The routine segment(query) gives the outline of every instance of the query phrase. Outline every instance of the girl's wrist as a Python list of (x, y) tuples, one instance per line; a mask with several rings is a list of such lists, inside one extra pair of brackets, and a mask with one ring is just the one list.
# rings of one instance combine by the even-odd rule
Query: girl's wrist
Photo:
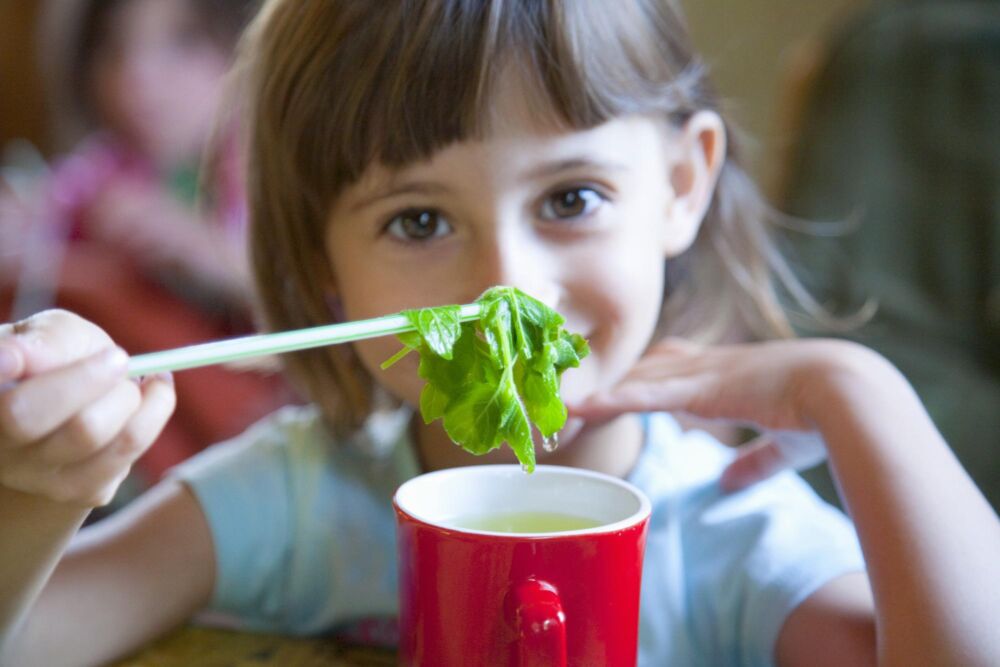
[(814, 424), (824, 435), (831, 428), (857, 416), (859, 411), (875, 413), (891, 406), (898, 406), (900, 401), (913, 393), (905, 379), (889, 361), (873, 350), (853, 342), (837, 340), (816, 341), (820, 346), (815, 355), (803, 368), (798, 379), (798, 409), (804, 421)]
[(31, 517), (31, 523), (37, 530), (43, 530), (45, 526), (71, 524), (80, 524), (93, 509), (90, 505), (68, 501), (60, 501), (45, 496), (23, 492), (6, 486), (0, 486), (0, 505), (4, 511), (0, 513), (0, 517), (7, 517), (9, 512), (13, 515), (24, 518)]

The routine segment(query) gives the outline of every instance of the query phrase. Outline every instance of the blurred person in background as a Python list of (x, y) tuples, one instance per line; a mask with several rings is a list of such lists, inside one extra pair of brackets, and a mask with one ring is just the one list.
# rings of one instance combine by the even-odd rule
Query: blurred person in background
[[(253, 0), (87, 0), (51, 2), (42, 37), (51, 76), (50, 86), (59, 128), (74, 127), (83, 134), (69, 153), (56, 161), (52, 169), (27, 165), (40, 179), (7, 177), (0, 199), (0, 237), (6, 239), (0, 273), (6, 285), (4, 302), (32, 311), (44, 305), (48, 289), (55, 303), (85, 314), (112, 333), (132, 355), (250, 331), (250, 286), (244, 242), (245, 209), (233, 96), (226, 77), (240, 32), (257, 7)], [(186, 396), (174, 420), (140, 466), (141, 487), (155, 480), (165, 469), (210, 444), (233, 435), (289, 398), (279, 380), (268, 375), (209, 368), (184, 373), (177, 380)], [(43, 265), (53, 265), (48, 286), (39, 274)], [(31, 312), (6, 313), (21, 318)]]
[[(795, 242), (806, 275), (816, 279), (815, 289), (836, 309), (854, 310), (868, 298), (878, 307), (872, 320), (847, 335), (887, 356), (911, 380), (938, 427), (993, 506), (1000, 507), (1000, 105), (1000, 3), (983, 1), (939, 2), (880, 2), (854, 19), (812, 57), (813, 64), (799, 80), (806, 93), (779, 206), (790, 213), (811, 220), (857, 219), (857, 228), (823, 238), (803, 233)], [(818, 470), (809, 477), (829, 501), (837, 498), (830, 478)]]

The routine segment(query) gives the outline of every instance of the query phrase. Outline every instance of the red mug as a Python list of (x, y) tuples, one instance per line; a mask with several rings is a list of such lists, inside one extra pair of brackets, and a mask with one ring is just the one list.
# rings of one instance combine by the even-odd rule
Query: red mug
[(491, 667), (632, 666), (636, 665), (641, 574), (650, 503), (641, 491), (618, 478), (575, 468), (539, 465), (530, 476), (515, 465), (486, 465), (450, 469), (424, 474), (405, 483), (395, 493), (399, 574), (400, 626), (400, 663), (404, 665)]

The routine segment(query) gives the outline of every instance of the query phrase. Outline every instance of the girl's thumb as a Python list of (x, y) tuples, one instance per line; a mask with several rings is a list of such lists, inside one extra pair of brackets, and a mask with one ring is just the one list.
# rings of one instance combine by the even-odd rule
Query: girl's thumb
[(575, 402), (567, 402), (567, 409), (570, 416), (579, 417), (589, 421), (609, 419), (627, 412), (637, 412), (649, 409), (649, 400), (634, 393), (623, 392), (619, 387), (594, 394), (581, 401)]
[(24, 371), (25, 363), (20, 348), (5, 341), (0, 341), (0, 384), (16, 380), (20, 378)]
[(704, 393), (704, 382), (694, 378), (679, 378), (652, 381), (636, 380), (627, 380), (612, 388), (595, 393), (581, 402), (566, 405), (570, 415), (588, 419), (608, 419), (623, 413), (634, 412), (686, 411), (694, 399)]
[(12, 324), (0, 325), (0, 382), (6, 382), (41, 373), (77, 362), (113, 346), (113, 341), (100, 329), (91, 323), (69, 312), (60, 310), (43, 311), (28, 318)]

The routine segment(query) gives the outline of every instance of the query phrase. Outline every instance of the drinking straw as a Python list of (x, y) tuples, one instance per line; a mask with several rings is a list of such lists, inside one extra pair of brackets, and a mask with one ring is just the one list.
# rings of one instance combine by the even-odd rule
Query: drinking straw
[[(134, 356), (129, 360), (128, 377), (137, 377), (161, 372), (174, 371), (228, 362), (260, 356), (276, 354), (362, 340), (387, 335), (392, 335), (414, 330), (408, 318), (400, 314), (276, 333), (262, 334), (200, 344)], [(459, 316), (462, 322), (478, 319), (480, 313), (480, 304), (461, 305)]]

